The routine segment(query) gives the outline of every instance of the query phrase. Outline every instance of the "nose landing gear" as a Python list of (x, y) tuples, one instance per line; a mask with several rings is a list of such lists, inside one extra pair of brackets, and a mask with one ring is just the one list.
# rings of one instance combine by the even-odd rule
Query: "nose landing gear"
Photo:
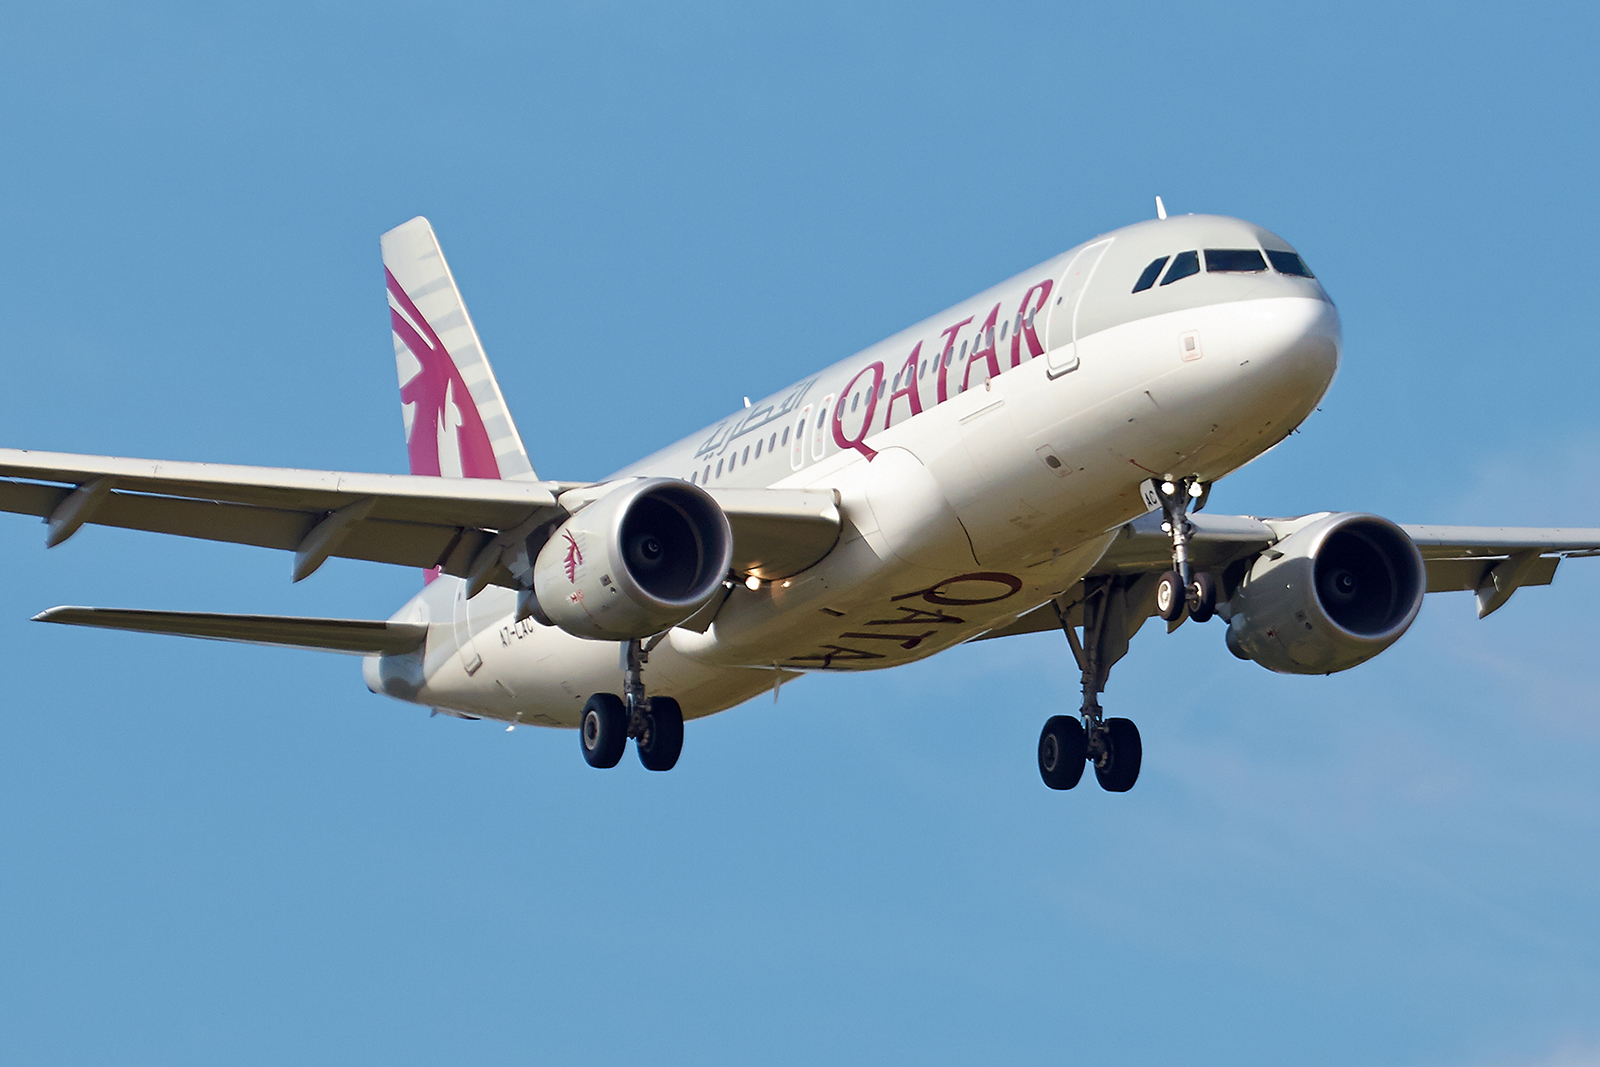
[(1194, 528), (1186, 516), (1192, 500), (1197, 511), (1202, 507), (1209, 493), (1209, 485), (1194, 479), (1186, 479), (1151, 481), (1149, 491), (1155, 498), (1163, 513), (1162, 529), (1172, 538), (1173, 568), (1160, 576), (1157, 594), (1157, 612), (1169, 625), (1179, 622), (1186, 612), (1196, 622), (1207, 622), (1215, 614), (1217, 591), (1215, 580), (1210, 574), (1192, 572), (1189, 547)]
[(650, 651), (660, 640), (659, 635), (648, 644), (639, 640), (630, 641), (623, 647), (624, 696), (597, 692), (585, 704), (579, 733), (585, 761), (595, 768), (611, 768), (619, 762), (628, 738), (634, 738), (641, 763), (650, 771), (672, 770), (680, 756), (684, 734), (681, 706), (672, 697), (648, 697), (641, 674)]

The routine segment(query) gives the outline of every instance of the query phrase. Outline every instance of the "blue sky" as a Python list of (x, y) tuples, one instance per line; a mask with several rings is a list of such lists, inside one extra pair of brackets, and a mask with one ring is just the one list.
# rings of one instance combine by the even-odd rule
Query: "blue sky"
[[(1141, 633), (1104, 699), (1141, 723), (1148, 753), (1134, 793), (1049, 793), (1032, 767), (1039, 722), (1075, 699), (1067, 649), (1049, 634), (965, 648), (893, 674), (816, 678), (692, 727), (676, 772), (590, 771), (572, 734), (440, 720), (367, 694), (351, 659), (35, 626), (27, 617), (52, 603), (383, 616), (415, 589), (414, 573), (336, 561), (297, 587), (281, 554), (93, 529), (47, 554), (36, 522), (0, 520), (9, 576), (0, 595), (0, 1049), (8, 1061), (70, 1063), (1102, 1062), (1573, 1065), (1600, 1062), (1600, 699), (1592, 685), (1600, 561), (1575, 561), (1483, 623), (1464, 594), (1433, 598), (1408, 636), (1372, 664), (1332, 678), (1281, 678), (1226, 655), (1217, 625)], [(598, 477), (760, 395), (1153, 206), (1243, 215), (1295, 241), (1342, 309), (1347, 349), (1339, 380), (1301, 434), (1216, 488), (1212, 508), (1269, 515), (1348, 507), (1407, 521), (1598, 525), (1595, 332), (1596, 14), (1582, 5), (886, 5), (861, 2), (778, 9), (692, 5), (9, 5), (0, 47), (7, 446), (391, 472), (405, 461), (377, 250), (379, 232), (420, 212), (433, 219), (542, 475)]]

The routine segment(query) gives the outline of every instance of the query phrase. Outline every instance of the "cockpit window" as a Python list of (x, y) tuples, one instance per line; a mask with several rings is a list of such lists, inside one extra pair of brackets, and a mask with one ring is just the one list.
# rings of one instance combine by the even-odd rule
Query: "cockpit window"
[(1294, 252), (1284, 251), (1267, 250), (1266, 254), (1275, 270), (1282, 274), (1310, 278), (1314, 277), (1300, 256)]
[(1171, 265), (1160, 284), (1163, 286), (1171, 284), (1176, 281), (1199, 273), (1198, 253), (1193, 250), (1178, 253), (1173, 257)]
[(1167, 262), (1169, 256), (1162, 256), (1149, 264), (1141, 274), (1132, 290), (1133, 293), (1142, 292), (1152, 287), (1161, 270)]
[(1266, 263), (1259, 249), (1205, 249), (1206, 268), (1208, 272), (1249, 273), (1266, 271)]

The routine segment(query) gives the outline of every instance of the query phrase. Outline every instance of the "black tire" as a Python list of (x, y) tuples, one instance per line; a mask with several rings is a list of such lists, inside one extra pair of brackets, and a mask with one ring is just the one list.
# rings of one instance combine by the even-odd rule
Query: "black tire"
[(641, 763), (650, 771), (668, 771), (675, 766), (682, 749), (684, 729), (681, 707), (675, 699), (667, 697), (652, 697), (649, 703), (649, 710), (645, 715), (646, 733), (635, 741)]
[(1217, 585), (1215, 577), (1211, 574), (1202, 572), (1195, 575), (1189, 587), (1188, 609), (1191, 620), (1197, 623), (1207, 622), (1215, 615), (1217, 599)]
[(1104, 741), (1107, 751), (1104, 760), (1096, 763), (1096, 777), (1102, 788), (1111, 792), (1126, 792), (1133, 787), (1138, 778), (1142, 761), (1142, 742), (1137, 728), (1133, 722), (1124, 718), (1110, 718), (1105, 721)]
[(585, 704), (580, 722), (580, 740), (586, 762), (595, 768), (610, 768), (616, 766), (626, 748), (628, 718), (623, 701), (616, 694), (598, 693), (591, 696)]
[(1169, 571), (1162, 574), (1158, 582), (1156, 593), (1156, 603), (1159, 616), (1169, 623), (1178, 621), (1182, 616), (1186, 608), (1186, 593), (1180, 576), (1177, 571)]
[(1069, 790), (1078, 784), (1082, 776), (1087, 756), (1087, 735), (1080, 721), (1075, 717), (1059, 715), (1049, 718), (1041, 732), (1038, 750), (1038, 761), (1041, 778), (1050, 789)]

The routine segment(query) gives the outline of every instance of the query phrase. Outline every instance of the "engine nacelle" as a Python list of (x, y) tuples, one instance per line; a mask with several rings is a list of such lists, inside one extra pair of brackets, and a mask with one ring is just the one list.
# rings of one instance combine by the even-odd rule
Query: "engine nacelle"
[(1355, 667), (1388, 648), (1409, 628), (1419, 611), (1427, 587), (1423, 561), (1417, 547), (1397, 525), (1373, 515), (1346, 513), (1325, 516), (1288, 535), (1258, 557), (1230, 599), (1227, 645), (1234, 654), (1280, 673), (1327, 674)]
[(651, 478), (622, 485), (586, 506), (555, 530), (537, 555), (533, 571), (534, 595), (540, 612), (550, 623), (579, 637), (618, 641), (651, 636), (684, 621), (710, 601), (729, 572), (734, 547), (727, 516), (705, 490), (676, 479)]

